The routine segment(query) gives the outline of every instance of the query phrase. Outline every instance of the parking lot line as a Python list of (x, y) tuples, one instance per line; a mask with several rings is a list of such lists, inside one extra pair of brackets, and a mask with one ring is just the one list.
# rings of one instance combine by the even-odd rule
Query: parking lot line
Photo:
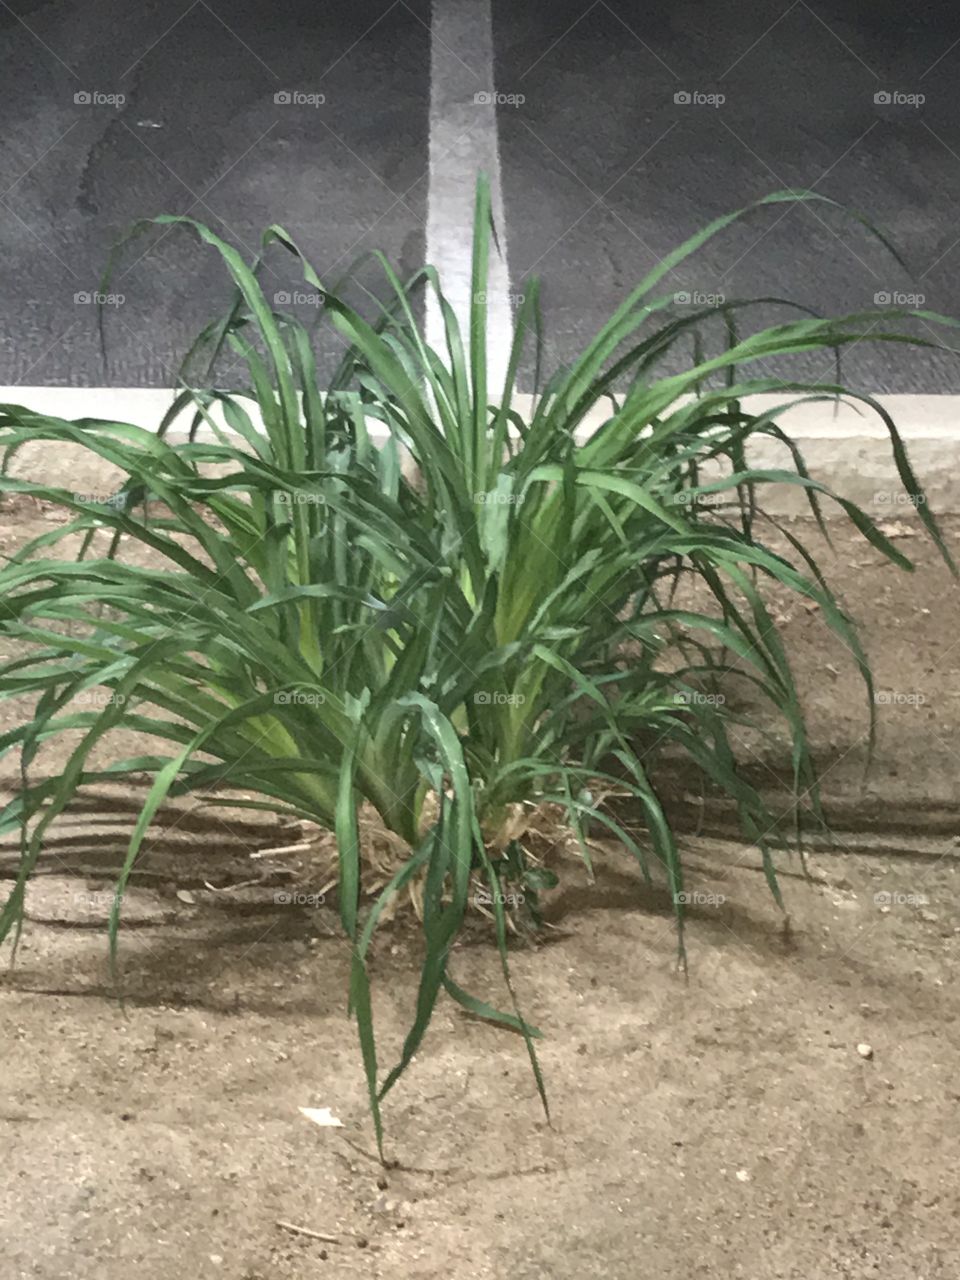
[[(467, 339), (471, 301), (471, 244), (476, 177), (479, 170), (488, 176), (500, 253), (492, 252), (487, 289), (488, 323), (488, 383), (492, 393), (503, 386), (512, 339), (513, 324), (509, 293), (509, 272), (501, 182), (497, 117), (498, 95), (495, 83), (491, 6), (488, 0), (434, 0), (431, 33), (431, 87), (429, 133), (429, 186), (426, 260), (438, 269), (445, 293)], [(435, 296), (427, 295), (427, 336), (429, 344), (442, 353), (446, 349), (442, 317)]]

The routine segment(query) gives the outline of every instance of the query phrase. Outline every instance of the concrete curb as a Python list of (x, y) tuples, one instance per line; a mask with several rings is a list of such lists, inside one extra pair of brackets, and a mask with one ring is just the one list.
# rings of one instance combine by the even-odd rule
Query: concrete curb
[[(784, 411), (778, 422), (801, 450), (812, 475), (844, 497), (864, 506), (874, 517), (909, 511), (909, 503), (898, 477), (886, 427), (880, 417), (867, 406), (847, 402), (800, 405)], [(913, 468), (926, 489), (931, 508), (942, 514), (960, 514), (960, 395), (887, 395), (874, 398), (891, 416), (906, 443)], [(0, 387), (0, 403), (25, 405), (32, 410), (68, 419), (91, 417), (129, 423), (155, 431), (173, 397), (167, 389)], [(27, 445), (18, 454), (12, 469), (16, 474), (84, 493), (109, 492), (116, 475), (86, 450)], [(779, 485), (769, 487), (764, 502), (768, 510), (781, 515), (802, 514), (808, 509), (801, 490)], [(748, 454), (753, 465), (763, 467), (793, 467), (787, 449), (774, 440), (755, 441)], [(577, 429), (578, 439), (587, 439), (609, 415), (601, 407)], [(782, 396), (751, 397), (748, 408), (759, 413), (783, 402)], [(515, 396), (515, 408), (525, 417), (532, 408), (532, 396)], [(383, 436), (382, 424), (374, 423), (371, 430), (375, 439)]]

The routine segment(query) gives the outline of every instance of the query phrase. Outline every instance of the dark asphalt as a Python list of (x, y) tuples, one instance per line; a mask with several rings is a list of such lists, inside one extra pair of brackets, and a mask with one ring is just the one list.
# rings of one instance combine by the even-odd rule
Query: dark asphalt
[[(732, 229), (669, 278), (676, 291), (734, 297), (774, 294), (834, 313), (871, 307), (877, 294), (921, 293), (927, 307), (960, 316), (960, 18), (952, 5), (744, 0), (731, 7), (689, 0), (552, 0), (542, 3), (493, 0), (498, 92), (525, 100), (498, 108), (512, 291), (522, 293), (530, 273), (543, 276), (551, 360), (571, 360), (623, 295), (668, 250), (715, 215), (782, 186), (809, 186), (868, 215), (895, 240), (911, 268), (906, 272), (852, 219), (824, 206), (769, 210)], [(96, 288), (109, 248), (135, 217), (187, 210), (251, 252), (267, 224), (280, 221), (299, 239), (324, 277), (337, 276), (363, 249), (382, 248), (408, 272), (424, 258), (429, 106), (429, 2), (418, 0), (154, 2), (8, 0), (0, 18), (0, 383), (166, 386), (188, 342), (228, 295), (214, 258), (180, 235), (153, 236), (129, 251), (113, 288), (125, 301), (108, 311), (109, 367), (102, 367), (92, 307), (73, 299)], [(874, 391), (960, 392), (960, 358), (863, 345), (846, 356), (847, 377)], [(276, 256), (268, 289), (290, 293), (296, 285), (289, 261)], [(280, 92), (325, 95), (323, 105), (274, 102)], [(789, 366), (810, 376), (829, 372), (819, 357)], [(124, 96), (123, 104), (74, 102), (83, 93)], [(924, 96), (923, 104), (874, 101), (878, 93)], [(722, 104), (674, 101), (677, 93), (724, 97)], [(327, 338), (321, 355), (328, 366), (337, 347)]]
[[(689, 1), (556, 0), (549, 6), (525, 7), (497, 0), (495, 19), (501, 90), (527, 97), (522, 107), (501, 110), (500, 138), (513, 279), (519, 293), (527, 271), (544, 277), (555, 357), (570, 359), (624, 293), (670, 250), (714, 217), (779, 188), (808, 187), (865, 213), (895, 241), (912, 269), (906, 273), (857, 223), (824, 205), (770, 209), (733, 228), (668, 278), (676, 290), (737, 297), (784, 296), (823, 311), (840, 313), (872, 307), (876, 293), (923, 293), (928, 307), (960, 315), (960, 13), (950, 5), (747, 0), (726, 7)], [(847, 377), (877, 392), (960, 391), (960, 359), (910, 350), (861, 346), (845, 357)], [(879, 92), (925, 94), (923, 106), (874, 103)], [(724, 95), (722, 106), (674, 103), (675, 93)], [(793, 362), (791, 369), (818, 376), (830, 369), (823, 357)]]
[[(13, 0), (0, 8), (0, 246), (0, 383), (167, 386), (188, 343), (228, 296), (217, 262), (181, 233), (143, 241), (129, 252), (113, 287), (126, 301), (107, 312), (109, 370), (102, 370), (92, 305), (74, 305), (74, 293), (95, 290), (110, 247), (136, 217), (189, 212), (253, 253), (262, 228), (279, 221), (297, 237), (323, 277), (338, 276), (364, 249), (381, 248), (411, 271), (422, 261), (427, 188), (429, 13), (425, 4), (392, 8), (378, 0), (356, 0), (335, 5), (314, 0), (203, 0), (169, 4), (142, 0), (38, 3)], [(279, 253), (268, 282), (289, 293), (296, 279), (289, 256)], [(74, 103), (77, 91), (126, 95), (122, 106)], [(323, 106), (274, 102), (276, 92), (325, 95)]]

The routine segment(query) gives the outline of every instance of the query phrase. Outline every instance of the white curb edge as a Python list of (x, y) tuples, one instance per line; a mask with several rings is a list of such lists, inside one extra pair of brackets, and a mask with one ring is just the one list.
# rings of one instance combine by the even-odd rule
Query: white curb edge
[[(844, 497), (881, 512), (906, 505), (885, 426), (879, 416), (864, 404), (806, 403), (784, 411), (777, 421), (802, 451), (811, 474)], [(911, 462), (935, 511), (946, 515), (960, 512), (960, 395), (878, 395), (874, 399), (889, 413), (905, 441)], [(37, 412), (70, 420), (86, 417), (128, 423), (155, 431), (174, 398), (169, 389), (129, 388), (73, 388), (0, 386), (0, 404), (18, 404)], [(111, 482), (105, 465), (82, 449), (25, 446), (15, 460), (13, 472), (43, 482), (93, 492)], [(801, 492), (786, 486), (771, 486), (764, 505), (778, 514), (801, 514), (808, 508)], [(774, 440), (755, 441), (749, 452), (751, 465), (765, 467), (791, 466), (788, 452)], [(586, 440), (610, 414), (603, 405), (597, 406), (577, 430), (577, 439)], [(793, 397), (762, 396), (749, 399), (749, 408), (757, 413)], [(529, 415), (534, 398), (517, 394), (512, 404), (523, 417)], [(370, 423), (373, 439), (383, 438), (382, 424)], [(255, 405), (250, 412), (256, 422)]]

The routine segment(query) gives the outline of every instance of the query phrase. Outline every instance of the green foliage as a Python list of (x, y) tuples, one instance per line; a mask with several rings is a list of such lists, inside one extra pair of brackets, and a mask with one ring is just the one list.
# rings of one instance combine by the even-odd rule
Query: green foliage
[[(1, 632), (23, 644), (0, 668), (0, 697), (35, 694), (34, 718), (0, 737), (0, 751), (20, 750), (24, 790), (0, 815), (0, 831), (21, 831), (20, 873), (0, 918), (1, 934), (20, 929), (25, 885), (42, 851), (45, 832), (84, 783), (147, 771), (154, 779), (127, 848), (109, 933), (114, 954), (123, 890), (154, 815), (169, 796), (223, 785), (257, 795), (267, 809), (316, 821), (337, 835), (341, 923), (353, 946), (349, 1004), (357, 1021), (378, 1142), (382, 1141), (380, 1104), (419, 1047), (442, 988), (469, 1010), (522, 1034), (543, 1096), (532, 1028), (518, 1011), (509, 978), (504, 887), (523, 887), (536, 923), (537, 893), (551, 883), (504, 833), (515, 805), (559, 805), (589, 858), (584, 824), (610, 832), (641, 865), (662, 864), (681, 920), (684, 869), (640, 742), (685, 753), (696, 770), (735, 799), (744, 836), (762, 848), (772, 891), (778, 892), (769, 841), (777, 823), (755, 788), (738, 773), (724, 706), (697, 696), (733, 658), (780, 716), (791, 741), (795, 789), (816, 799), (816, 779), (792, 672), (762, 592), (766, 580), (808, 598), (855, 657), (870, 691), (870, 673), (853, 628), (807, 551), (796, 541), (792, 561), (763, 543), (757, 503), (767, 483), (801, 486), (818, 521), (823, 498), (835, 500), (868, 541), (900, 566), (910, 566), (864, 512), (811, 480), (796, 449), (793, 470), (752, 471), (744, 454), (750, 437), (784, 438), (776, 411), (750, 412), (744, 398), (770, 391), (798, 401), (847, 395), (837, 383), (807, 384), (752, 374), (760, 361), (862, 340), (905, 340), (869, 316), (801, 318), (741, 338), (735, 302), (677, 317), (661, 284), (670, 270), (745, 210), (717, 221), (672, 254), (634, 290), (572, 367), (554, 372), (523, 416), (514, 401), (524, 344), (539, 344), (538, 292), (531, 286), (521, 307), (505, 387), (488, 387), (484, 290), (491, 232), (488, 191), (478, 186), (470, 332), (461, 334), (432, 268), (403, 285), (381, 258), (393, 295), (373, 324), (331, 291), (322, 316), (348, 344), (341, 367), (321, 394), (309, 332), (265, 301), (260, 271), (206, 228), (182, 217), (154, 220), (189, 227), (220, 255), (238, 291), (229, 316), (204, 332), (187, 365), (229, 352), (245, 363), (249, 381), (241, 395), (185, 383), (175, 412), (194, 411), (190, 442), (171, 441), (172, 412), (159, 434), (105, 420), (68, 421), (0, 405), (0, 445), (8, 462), (25, 441), (81, 445), (127, 477), (109, 504), (14, 477), (5, 465), (0, 492), (33, 494), (67, 508), (70, 520), (31, 542), (0, 569)], [(423, 964), (415, 1015), (396, 1065), (381, 1071), (372, 1021), (367, 954), (384, 905), (414, 877), (423, 877)], [(512, 1010), (506, 1013), (460, 988), (448, 969), (476, 873), (485, 879)], [(364, 803), (409, 847), (409, 858), (373, 904), (363, 899), (357, 814)], [(709, 358), (698, 349), (686, 372), (658, 377), (660, 361), (718, 314), (728, 323), (725, 349)], [(902, 481), (933, 538), (947, 555), (894, 425), (877, 402), (855, 397), (885, 421)], [(157, 754), (93, 766), (93, 750), (119, 726), (157, 742)], [(427, 349), (411, 302), (417, 289), (437, 290), (446, 324), (446, 351)], [(64, 732), (76, 743), (60, 776), (34, 780), (30, 770), (44, 741)], [(612, 785), (631, 795), (648, 833), (642, 842), (594, 797)], [(698, 579), (713, 603), (700, 613), (672, 603), (681, 574)], [(284, 230), (271, 227), (263, 242), (294, 254), (310, 287), (325, 288)], [(123, 548), (135, 540), (152, 552), (152, 568), (126, 563)], [(111, 692), (94, 710), (76, 710), (79, 695), (96, 686)], [(605, 405), (602, 425), (584, 440), (576, 430)], [(79, 533), (81, 554), (65, 558), (60, 544)], [(820, 198), (786, 191), (760, 204)]]

